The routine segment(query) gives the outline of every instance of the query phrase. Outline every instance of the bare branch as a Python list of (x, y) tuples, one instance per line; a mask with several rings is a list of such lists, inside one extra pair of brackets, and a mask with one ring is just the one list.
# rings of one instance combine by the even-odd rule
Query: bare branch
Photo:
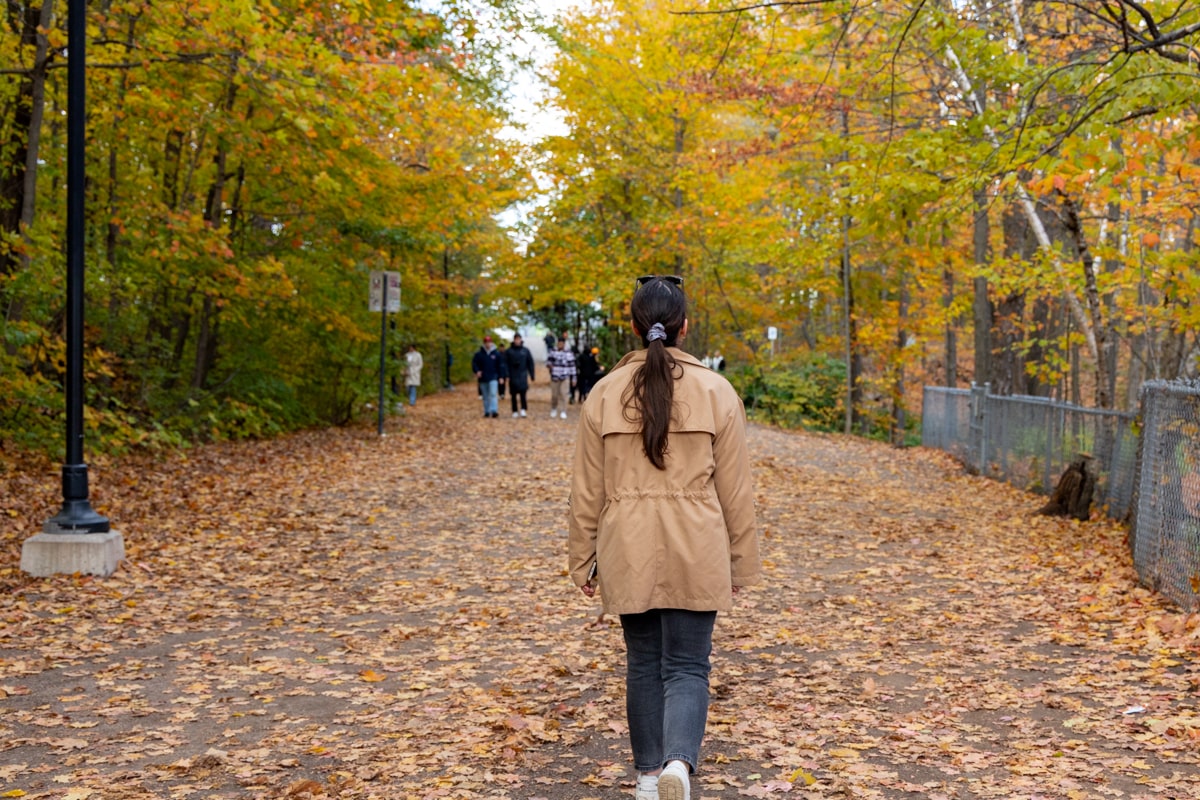
[(683, 16), (701, 16), (730, 14), (762, 9), (782, 7), (800, 7), (826, 5), (834, 0), (781, 0), (777, 2), (765, 2), (742, 6), (736, 6), (728, 9), (710, 10), (670, 11), (671, 14)]
[(741, 12), (738, 12), (735, 16), (731, 26), (729, 35), (721, 54), (709, 75), (709, 81), (713, 80), (726, 58), (739, 27), (741, 19)]

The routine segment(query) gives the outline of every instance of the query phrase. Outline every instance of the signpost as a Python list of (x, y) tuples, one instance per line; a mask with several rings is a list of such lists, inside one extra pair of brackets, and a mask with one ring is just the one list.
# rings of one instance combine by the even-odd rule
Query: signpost
[(401, 273), (397, 271), (371, 271), (370, 276), (370, 287), (369, 310), (373, 312), (379, 312), (386, 306), (387, 313), (396, 313), (400, 312), (401, 298), (400, 286), (401, 280)]
[(387, 316), (389, 312), (396, 313), (400, 312), (400, 273), (395, 271), (371, 271), (370, 276), (369, 311), (381, 313), (380, 367), (379, 374), (378, 420), (377, 430), (380, 437), (384, 434), (386, 369), (387, 363)]
[(767, 329), (767, 337), (771, 344), (771, 356), (775, 356), (775, 343), (778, 337), (778, 329), (774, 326), (769, 326)]

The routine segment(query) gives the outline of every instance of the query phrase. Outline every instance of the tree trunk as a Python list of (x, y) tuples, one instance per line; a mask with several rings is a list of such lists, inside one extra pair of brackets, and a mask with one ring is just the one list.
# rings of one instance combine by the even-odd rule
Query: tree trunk
[[(50, 56), (48, 39), (44, 33), (51, 25), (54, 0), (44, 0), (40, 8), (26, 7), (18, 22), (21, 33), (21, 45), (35, 47), (34, 65), (29, 74), (21, 78), (12, 107), (13, 119), (9, 128), (9, 143), (3, 149), (13, 154), (7, 179), (0, 183), (0, 228), (11, 241), (28, 240), (28, 231), (34, 222), (40, 140), (44, 117), (46, 72)], [(0, 276), (10, 276), (27, 268), (29, 257), (26, 252), (9, 249), (0, 254)], [(24, 301), (19, 297), (6, 297), (4, 312), (6, 321), (17, 321), (23, 317)]]
[(683, 222), (682, 218), (683, 200), (683, 192), (680, 183), (680, 163), (684, 149), (686, 126), (686, 120), (676, 115), (674, 119), (675, 126), (674, 137), (675, 169), (674, 173), (675, 184), (673, 198), (676, 220), (676, 236), (675, 273), (681, 277), (684, 273), (685, 261), (683, 251)]
[(1082, 521), (1089, 519), (1096, 480), (1091, 464), (1092, 456), (1082, 454), (1073, 461), (1060, 478), (1049, 500), (1037, 513), (1043, 515), (1070, 517)]
[[(182, 374), (183, 358), (191, 328), (191, 309), (194, 290), (189, 290), (178, 310), (171, 314), (171, 321), (167, 330), (173, 341), (171, 360), (168, 366), (168, 376), (164, 381), (164, 389), (171, 390), (176, 386)], [(169, 293), (165, 293), (164, 306), (170, 297)]]
[[(949, 388), (956, 388), (958, 379), (957, 370), (958, 355), (957, 350), (957, 320), (949, 313), (953, 305), (955, 287), (954, 272), (951, 266), (945, 266), (943, 273), (944, 297), (943, 306), (946, 312), (945, 341), (945, 368), (944, 385)], [(947, 245), (947, 235), (943, 229), (943, 248)]]
[[(1177, 316), (1173, 315), (1163, 335), (1164, 341), (1161, 348), (1161, 374), (1154, 377), (1172, 380), (1187, 376), (1186, 362), (1188, 329), (1175, 321)], [(1188, 221), (1186, 232), (1180, 239), (1179, 248), (1190, 257), (1183, 263), (1193, 263), (1191, 256), (1195, 251), (1192, 242), (1196, 232), (1196, 217), (1192, 216)], [(1162, 299), (1169, 306), (1181, 305), (1187, 308), (1192, 302), (1192, 298), (1186, 295), (1181, 297), (1175, 296), (1167, 296)], [(1170, 285), (1186, 285), (1185, 281), (1171, 280)]]
[(163, 152), (162, 185), (162, 197), (164, 205), (173, 211), (178, 210), (181, 197), (179, 181), (182, 162), (182, 157), (184, 141), (184, 132), (178, 129), (170, 129), (164, 137)]
[(207, 383), (207, 378), (216, 360), (217, 340), (217, 313), (212, 296), (205, 294), (200, 314), (193, 371), (190, 387), (196, 391), (204, 389)]
[(903, 446), (907, 422), (905, 404), (905, 353), (908, 343), (908, 333), (907, 329), (909, 305), (909, 289), (901, 272), (898, 296), (898, 315), (896, 372), (892, 390), (892, 444)]
[[(218, 347), (218, 322), (219, 308), (214, 299), (215, 294), (205, 291), (197, 331), (196, 345), (191, 384), (192, 390), (202, 390), (207, 384), (207, 378), (216, 362)], [(208, 195), (204, 218), (215, 231), (224, 227), (226, 212), (225, 198), (228, 154), (226, 141), (219, 139), (214, 159), (215, 173)], [(236, 75), (238, 71), (238, 57), (234, 55), (223, 109), (227, 114), (233, 111), (237, 93)]]
[[(116, 265), (120, 228), (117, 221), (119, 213), (118, 188), (119, 177), (118, 164), (118, 144), (122, 138), (120, 134), (120, 114), (115, 114), (112, 125), (108, 161), (108, 205), (104, 252), (105, 260), (113, 274), (118, 274)], [(108, 294), (109, 319), (117, 319), (121, 313), (123, 300), (119, 281), (108, 281)], [(119, 76), (116, 107), (119, 112), (124, 112), (124, 101), (127, 93), (128, 73), (123, 70)], [(109, 325), (104, 334), (108, 348), (114, 352), (118, 351), (116, 326)], [(133, 51), (136, 18), (129, 21), (126, 42), (127, 47)], [(107, 376), (102, 381), (111, 382)]]
[(1074, 199), (1068, 195), (1060, 194), (1063, 205), (1063, 224), (1072, 239), (1084, 271), (1085, 285), (1085, 297), (1095, 344), (1095, 363), (1096, 381), (1094, 401), (1097, 408), (1108, 409), (1113, 408), (1109, 368), (1113, 358), (1111, 350), (1116, 344), (1105, 317), (1102, 301), (1098, 289), (1095, 270), (1095, 259), (1091, 253)]
[(996, 309), (997, 329), (997, 346), (992, 365), (992, 394), (1003, 395), (1026, 394), (1024, 361), (1019, 355), (1019, 344), (1023, 338), (1021, 328), (1025, 313), (1026, 295), (1022, 292), (1016, 292), (1001, 299)]
[[(989, 296), (989, 282), (985, 276), (980, 275), (973, 279), (973, 305), (975, 382), (979, 384), (992, 383), (995, 379), (993, 371), (993, 330), (995, 323), (995, 308)], [(978, 188), (975, 192), (976, 209), (973, 228), (974, 259), (977, 267), (981, 269), (991, 264), (990, 230), (987, 192)]]
[(45, 90), (47, 67), (50, 59), (48, 37), (42, 32), (50, 28), (53, 14), (53, 0), (44, 0), (40, 10), (37, 23), (35, 59), (31, 81), (31, 105), (25, 168), (23, 178), (23, 203), (21, 209), (20, 222), (23, 230), (28, 230), (33, 224), (36, 207), (36, 192), (41, 131), (45, 107)]

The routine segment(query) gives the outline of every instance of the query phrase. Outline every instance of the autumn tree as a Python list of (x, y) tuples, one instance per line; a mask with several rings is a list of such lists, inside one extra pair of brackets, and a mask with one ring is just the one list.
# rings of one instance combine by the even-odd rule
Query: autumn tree
[[(238, 436), (353, 418), (370, 392), (379, 321), (366, 311), (366, 273), (379, 268), (404, 272), (404, 305), (396, 338), (428, 344), (447, 335), (470, 339), (496, 315), (478, 301), (489, 270), (513, 248), (494, 217), (523, 191), (523, 167), (499, 134), (504, 123), (500, 37), (485, 35), (469, 5), (428, 11), (403, 3), (220, 3), (198, 0), (162, 5), (135, 1), (97, 4), (89, 8), (88, 292), (92, 423), (118, 443), (159, 435)], [(2, 208), (6, 361), (0, 430), (52, 437), (61, 345), (56, 319), (61, 310), (62, 132), (53, 122), (63, 102), (61, 17), (38, 18), (48, 4), (21, 10), (11, 4), (6, 69)], [(29, 99), (44, 76), (47, 123), (31, 119)], [(493, 17), (496, 25), (517, 23), (502, 5)]]

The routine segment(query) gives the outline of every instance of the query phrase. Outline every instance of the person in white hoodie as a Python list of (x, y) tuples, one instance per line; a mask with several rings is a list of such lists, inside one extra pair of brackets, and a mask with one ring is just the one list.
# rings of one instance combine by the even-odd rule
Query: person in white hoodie
[(421, 372), (423, 368), (423, 359), (415, 344), (409, 344), (406, 356), (405, 382), (410, 406), (415, 406), (418, 391), (421, 381)]

